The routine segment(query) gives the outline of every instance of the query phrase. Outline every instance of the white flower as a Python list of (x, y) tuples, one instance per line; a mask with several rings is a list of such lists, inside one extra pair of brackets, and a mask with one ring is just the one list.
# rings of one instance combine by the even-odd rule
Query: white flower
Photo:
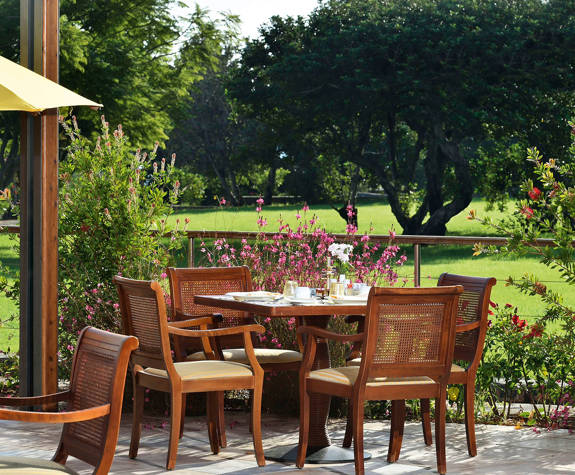
[(332, 256), (337, 258), (341, 262), (345, 264), (349, 262), (349, 254), (353, 251), (353, 246), (348, 244), (344, 244), (332, 243), (328, 248), (328, 250)]

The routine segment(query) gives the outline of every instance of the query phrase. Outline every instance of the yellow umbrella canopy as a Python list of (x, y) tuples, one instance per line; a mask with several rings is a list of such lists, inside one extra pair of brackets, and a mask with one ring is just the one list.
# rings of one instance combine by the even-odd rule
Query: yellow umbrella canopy
[(39, 112), (45, 109), (77, 105), (95, 107), (103, 106), (79, 95), (40, 75), (1, 56), (0, 57), (0, 111), (14, 110), (32, 112)]

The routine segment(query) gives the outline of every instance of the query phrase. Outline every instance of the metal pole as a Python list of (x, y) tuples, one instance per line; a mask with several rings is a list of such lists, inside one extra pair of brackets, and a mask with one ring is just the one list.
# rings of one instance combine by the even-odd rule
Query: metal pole
[(415, 287), (420, 287), (420, 265), (421, 259), (420, 244), (414, 244), (413, 251), (414, 249), (414, 283)]
[(194, 267), (194, 237), (188, 237), (188, 267)]

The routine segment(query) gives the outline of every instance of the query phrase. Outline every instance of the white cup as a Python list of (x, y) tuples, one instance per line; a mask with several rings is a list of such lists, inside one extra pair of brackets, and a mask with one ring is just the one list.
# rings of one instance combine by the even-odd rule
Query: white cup
[(295, 290), (295, 298), (303, 299), (307, 299), (311, 298), (311, 289), (308, 287), (297, 287)]

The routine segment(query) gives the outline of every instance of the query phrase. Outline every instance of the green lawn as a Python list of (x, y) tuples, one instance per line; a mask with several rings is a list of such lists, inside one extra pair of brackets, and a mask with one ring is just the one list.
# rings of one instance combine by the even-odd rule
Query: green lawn
[[(17, 320), (10, 320), (10, 317), (17, 314), (17, 307), (13, 301), (3, 296), (0, 296), (0, 350), (5, 351), (17, 351), (19, 346), (18, 335), (18, 324)], [(0, 262), (3, 266), (0, 270), (11, 282), (18, 277), (19, 271), (19, 259), (17, 253), (13, 250), (14, 242), (7, 234), (0, 234)]]
[[(434, 285), (441, 272), (447, 272), (489, 277), (494, 277), (499, 281), (492, 293), (492, 300), (501, 304), (509, 303), (518, 307), (522, 317), (531, 321), (543, 312), (544, 306), (538, 298), (523, 295), (513, 288), (504, 286), (505, 279), (510, 276), (518, 277), (526, 272), (534, 273), (547, 285), (561, 292), (564, 296), (566, 303), (575, 306), (575, 295), (570, 291), (568, 284), (561, 282), (559, 274), (538, 263), (536, 258), (523, 258), (512, 260), (489, 256), (472, 257), (471, 247), (461, 246), (428, 246), (421, 249), (421, 267), (422, 285)], [(258, 227), (255, 206), (238, 208), (203, 209), (176, 213), (172, 220), (190, 218), (189, 229), (195, 230), (256, 231)], [(368, 231), (372, 226), (374, 234), (387, 234), (390, 229), (401, 230), (388, 205), (376, 203), (367, 203), (358, 205), (359, 232)], [(490, 230), (476, 221), (467, 220), (468, 209), (451, 220), (448, 224), (448, 235), (484, 236), (493, 235)], [(275, 231), (280, 218), (294, 226), (297, 222), (295, 215), (302, 207), (292, 205), (264, 207), (262, 214), (268, 221), (267, 229)], [(319, 223), (331, 232), (345, 233), (345, 223), (331, 207), (326, 205), (313, 206), (307, 214), (308, 218), (315, 214), (319, 219)], [(486, 211), (487, 203), (483, 200), (474, 200), (469, 209), (474, 209), (479, 216), (490, 216), (496, 219), (503, 217), (505, 213), (494, 210)], [(401, 273), (410, 279), (413, 275), (413, 260), (410, 246), (404, 246), (409, 258)], [(507, 212), (512, 212), (512, 205), (508, 205)]]
[[(493, 290), (492, 300), (502, 305), (508, 303), (518, 306), (520, 315), (531, 321), (542, 313), (544, 307), (537, 298), (522, 295), (512, 288), (504, 286), (504, 281), (509, 275), (517, 277), (526, 272), (534, 273), (548, 286), (562, 293), (567, 304), (575, 307), (575, 296), (567, 284), (561, 282), (557, 273), (541, 265), (534, 258), (523, 258), (511, 260), (488, 256), (473, 257), (470, 246), (428, 246), (422, 248), (421, 273), (423, 286), (434, 285), (439, 275), (443, 272), (495, 277), (499, 282)], [(189, 230), (257, 231), (255, 206), (241, 208), (202, 209), (177, 212), (170, 220), (190, 218)], [(361, 233), (372, 227), (375, 234), (387, 234), (393, 227), (397, 233), (401, 231), (387, 204), (365, 203), (358, 206), (359, 228)], [(473, 221), (466, 220), (467, 210), (448, 223), (448, 235), (490, 236), (490, 230)], [(319, 219), (319, 223), (330, 232), (345, 233), (345, 223), (329, 205), (313, 206), (307, 214), (308, 218), (315, 214)], [(276, 231), (280, 218), (294, 226), (297, 222), (295, 215), (300, 207), (291, 205), (265, 207), (262, 214), (267, 219), (269, 231)], [(13, 280), (18, 274), (18, 256), (12, 249), (13, 244), (7, 235), (0, 234), (0, 260), (7, 268), (7, 277)], [(0, 349), (5, 350), (9, 348), (14, 351), (18, 349), (16, 322), (6, 322), (0, 328)], [(17, 311), (16, 306), (8, 299), (0, 296), (0, 318), (3, 322)], [(486, 203), (482, 200), (475, 200), (471, 207), (481, 216), (489, 215), (495, 218), (503, 216), (497, 210), (486, 212)], [(409, 279), (413, 276), (413, 260), (410, 246), (403, 246), (409, 260), (400, 273)]]

